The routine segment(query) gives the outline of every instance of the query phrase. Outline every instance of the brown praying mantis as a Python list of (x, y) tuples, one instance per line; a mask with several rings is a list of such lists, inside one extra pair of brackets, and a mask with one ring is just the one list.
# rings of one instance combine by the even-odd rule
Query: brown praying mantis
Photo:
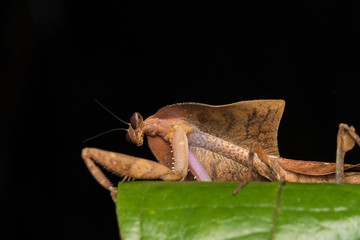
[(94, 148), (83, 148), (82, 157), (94, 178), (105, 188), (109, 190), (114, 199), (116, 189), (111, 181), (107, 178), (98, 165), (120, 176), (138, 179), (160, 179), (166, 181), (196, 180), (201, 181), (247, 181), (250, 175), (252, 181), (283, 181), (309, 183), (360, 183), (360, 164), (353, 165), (344, 163), (345, 153), (353, 148), (356, 142), (360, 147), (360, 139), (354, 128), (340, 123), (337, 139), (336, 163), (296, 160), (280, 157), (278, 148), (277, 137), (278, 129), (285, 105), (285, 100), (253, 100), (239, 102), (231, 104), (215, 106), (197, 103), (181, 103), (168, 106), (161, 109), (155, 114), (144, 120), (139, 112), (134, 113), (131, 118), (127, 132), (127, 139), (138, 146), (143, 145), (143, 139), (146, 134), (150, 149), (158, 162), (127, 155)]

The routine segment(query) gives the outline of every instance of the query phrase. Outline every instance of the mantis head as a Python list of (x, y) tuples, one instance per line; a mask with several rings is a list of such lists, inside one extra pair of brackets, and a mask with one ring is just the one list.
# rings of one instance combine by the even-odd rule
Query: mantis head
[(137, 146), (141, 146), (143, 145), (144, 129), (144, 124), (143, 118), (141, 114), (137, 112), (135, 112), (130, 119), (130, 123), (128, 131), (126, 135), (126, 140), (129, 142), (136, 144)]

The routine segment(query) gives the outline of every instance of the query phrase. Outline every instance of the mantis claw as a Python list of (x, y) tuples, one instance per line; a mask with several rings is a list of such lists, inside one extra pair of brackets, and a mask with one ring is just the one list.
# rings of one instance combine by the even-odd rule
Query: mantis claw
[(112, 199), (114, 202), (115, 203), (116, 203), (117, 195), (117, 189), (115, 187), (111, 187), (109, 188), (110, 194), (110, 195)]

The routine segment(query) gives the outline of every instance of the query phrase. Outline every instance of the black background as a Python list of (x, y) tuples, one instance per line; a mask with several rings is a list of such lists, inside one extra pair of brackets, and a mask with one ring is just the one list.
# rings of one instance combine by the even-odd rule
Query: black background
[[(0, 183), (1, 213), (1, 239), (14, 239), (22, 235), (39, 239), (59, 238), (68, 239), (119, 239), (114, 206), (108, 193), (98, 185), (88, 172), (80, 157), (83, 140), (109, 129), (126, 126), (110, 115), (93, 101), (98, 99), (118, 116), (127, 121), (135, 110), (147, 117), (168, 104), (191, 101), (212, 104), (223, 104), (252, 99), (285, 99), (287, 104), (279, 131), (279, 148), (282, 156), (300, 159), (334, 161), (335, 157), (337, 127), (342, 121), (360, 128), (360, 113), (358, 92), (360, 43), (360, 6), (349, 1), (335, 1), (259, 2), (231, 1), (198, 3), (178, 1), (119, 1), (115, 0), (83, 1), (57, 0), (45, 1), (35, 0), (1, 1), (2, 46), (0, 98), (1, 102)], [(146, 147), (138, 148), (124, 141), (124, 132), (114, 132), (90, 141), (86, 145), (144, 157), (153, 158)], [(347, 155), (347, 162), (359, 162), (360, 152), (357, 148)]]

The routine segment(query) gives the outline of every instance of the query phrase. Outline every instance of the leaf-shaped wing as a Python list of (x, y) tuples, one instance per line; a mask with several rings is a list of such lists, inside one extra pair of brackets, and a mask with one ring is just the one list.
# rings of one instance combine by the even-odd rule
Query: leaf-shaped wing
[(285, 101), (281, 100), (253, 100), (251, 101), (244, 101), (231, 104), (215, 106), (197, 103), (181, 103), (168, 106), (159, 110), (153, 117), (162, 118), (180, 118), (184, 119), (195, 126), (202, 131), (244, 148), (249, 149), (250, 145), (256, 141), (260, 143), (266, 153), (270, 155), (279, 156), (277, 137), (278, 129), (285, 105)]

